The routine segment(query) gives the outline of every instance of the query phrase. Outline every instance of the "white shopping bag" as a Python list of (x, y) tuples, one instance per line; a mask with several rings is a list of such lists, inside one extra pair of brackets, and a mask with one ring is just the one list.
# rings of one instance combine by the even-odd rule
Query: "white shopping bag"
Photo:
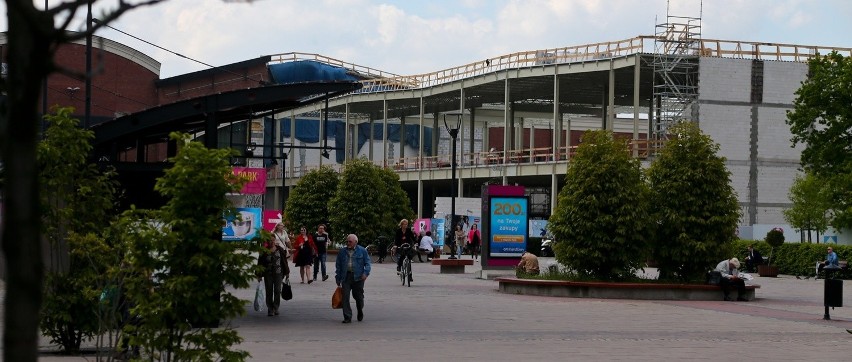
[(254, 303), (253, 307), (255, 311), (261, 312), (265, 310), (265, 290), (262, 282), (259, 282), (256, 288)]

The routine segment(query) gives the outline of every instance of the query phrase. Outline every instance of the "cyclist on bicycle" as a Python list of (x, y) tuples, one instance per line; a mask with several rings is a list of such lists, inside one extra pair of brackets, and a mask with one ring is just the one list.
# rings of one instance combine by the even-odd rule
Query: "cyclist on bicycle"
[(399, 223), (399, 227), (396, 231), (394, 239), (394, 244), (396, 248), (395, 253), (399, 256), (397, 262), (397, 272), (401, 272), (400, 271), (402, 264), (403, 258), (405, 254), (401, 254), (401, 246), (404, 244), (408, 244), (409, 248), (407, 251), (410, 252), (411, 245), (415, 245), (416, 239), (412, 231), (409, 227), (409, 221), (406, 219), (402, 219)]

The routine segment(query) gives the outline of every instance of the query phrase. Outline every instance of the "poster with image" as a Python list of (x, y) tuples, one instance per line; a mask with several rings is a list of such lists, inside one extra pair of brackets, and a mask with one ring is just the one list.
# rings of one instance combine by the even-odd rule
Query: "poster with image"
[(434, 245), (439, 246), (439, 247), (444, 245), (445, 225), (445, 218), (435, 218), (431, 220), (431, 224), (430, 224)]
[(259, 228), (261, 228), (262, 212), (262, 208), (237, 208), (235, 217), (225, 217), (225, 225), (222, 231), (222, 241), (245, 241), (255, 237)]

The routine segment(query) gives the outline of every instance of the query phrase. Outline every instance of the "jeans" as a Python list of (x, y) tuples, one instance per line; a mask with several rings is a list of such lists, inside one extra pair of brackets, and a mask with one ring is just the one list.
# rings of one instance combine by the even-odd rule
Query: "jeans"
[(352, 320), (352, 309), (350, 303), (350, 294), (355, 299), (356, 307), (359, 312), (363, 310), (364, 302), (364, 280), (360, 280), (360, 275), (356, 282), (353, 272), (347, 272), (341, 284), (342, 290), (343, 291), (342, 306), (344, 320)]
[(319, 272), (322, 267), (322, 273), (323, 277), (327, 276), (326, 264), (327, 258), (327, 253), (322, 253), (317, 255), (314, 259), (314, 263), (313, 280), (316, 280)]

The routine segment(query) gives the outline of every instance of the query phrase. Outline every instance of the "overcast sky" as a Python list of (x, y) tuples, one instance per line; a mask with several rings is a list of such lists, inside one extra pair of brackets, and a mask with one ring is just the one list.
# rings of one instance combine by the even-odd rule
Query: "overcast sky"
[[(294, 52), (314, 53), (401, 75), (412, 75), (440, 70), (514, 52), (619, 40), (655, 33), (655, 24), (665, 22), (669, 2), (668, 15), (702, 18), (703, 38), (843, 47), (852, 47), (852, 0), (704, 0), (702, 9), (700, 0), (466, 0), (390, 1), (368, 0), (257, 0), (251, 3), (236, 3), (223, 0), (172, 0), (159, 5), (132, 11), (113, 24), (116, 28), (160, 46), (212, 65), (222, 65), (266, 55)], [(161, 78), (206, 69), (204, 65), (179, 57), (117, 32), (106, 29), (98, 34), (146, 53), (162, 63)], [(115, 0), (100, 0), (95, 7), (95, 18)], [(0, 21), (0, 29), (8, 29), (8, 21), (4, 15)], [(4, 1), (0, 6), (5, 15), (6, 5)], [(48, 0), (51, 7), (60, 1)], [(43, 7), (44, 0), (33, 0)], [(84, 23), (77, 20), (75, 27)]]

